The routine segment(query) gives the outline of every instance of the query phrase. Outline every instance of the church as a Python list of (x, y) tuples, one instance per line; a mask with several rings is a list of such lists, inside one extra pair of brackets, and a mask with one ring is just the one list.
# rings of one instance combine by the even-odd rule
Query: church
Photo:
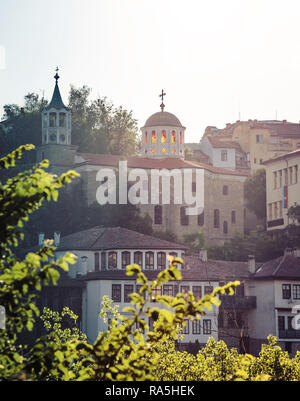
[[(52, 171), (60, 173), (69, 169), (74, 169), (79, 173), (83, 190), (87, 204), (91, 204), (97, 201), (97, 191), (101, 183), (97, 177), (99, 171), (108, 169), (117, 172), (121, 162), (126, 161), (126, 174), (135, 171), (142, 171), (150, 176), (153, 170), (159, 171), (170, 172), (169, 178), (171, 193), (170, 202), (163, 201), (163, 193), (165, 186), (162, 179), (158, 184), (159, 195), (154, 202), (149, 199), (145, 202), (140, 202), (138, 206), (143, 216), (147, 214), (151, 217), (153, 229), (157, 231), (166, 231), (175, 233), (180, 240), (187, 234), (200, 232), (204, 234), (206, 243), (222, 245), (236, 232), (244, 233), (246, 228), (246, 209), (244, 197), (244, 183), (248, 175), (245, 171), (207, 164), (192, 160), (185, 159), (185, 141), (186, 129), (177, 116), (165, 110), (164, 99), (165, 94), (162, 90), (160, 110), (149, 117), (141, 129), (142, 143), (140, 156), (125, 157), (116, 155), (83, 153), (77, 152), (77, 147), (72, 144), (72, 117), (71, 110), (63, 103), (58, 84), (59, 76), (56, 72), (54, 90), (51, 102), (42, 112), (42, 143), (37, 149), (37, 162), (47, 158), (50, 162)], [(199, 200), (201, 206), (198, 213), (189, 213), (186, 198), (179, 202), (175, 200), (178, 189), (173, 172), (183, 176), (183, 172), (188, 170), (192, 172), (191, 192), (194, 197), (195, 203)], [(196, 188), (196, 178), (197, 174), (202, 176), (202, 186), (200, 192)], [(141, 183), (141, 190), (151, 182), (147, 180)], [(187, 186), (183, 179), (180, 190)]]

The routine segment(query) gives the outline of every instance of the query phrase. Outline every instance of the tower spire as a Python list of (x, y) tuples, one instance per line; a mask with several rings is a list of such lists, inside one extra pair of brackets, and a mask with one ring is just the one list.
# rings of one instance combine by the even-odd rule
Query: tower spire
[(162, 98), (162, 102), (160, 106), (161, 108), (161, 110), (163, 113), (165, 106), (163, 102), (164, 97), (166, 94), (162, 88), (162, 91), (160, 95), (158, 96)]
[(57, 66), (56, 68), (55, 72), (56, 70), (56, 75), (54, 77), (56, 81), (56, 85), (58, 83), (58, 79), (61, 77), (58, 75), (59, 68)]

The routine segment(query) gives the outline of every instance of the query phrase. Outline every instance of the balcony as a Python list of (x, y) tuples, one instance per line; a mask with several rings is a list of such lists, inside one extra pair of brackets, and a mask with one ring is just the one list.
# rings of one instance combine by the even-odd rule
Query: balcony
[(256, 296), (247, 296), (225, 295), (221, 295), (219, 299), (221, 300), (221, 307), (225, 308), (226, 309), (237, 309), (242, 310), (255, 309), (256, 307)]
[(300, 339), (300, 330), (296, 330), (290, 329), (292, 330), (279, 330), (279, 339)]

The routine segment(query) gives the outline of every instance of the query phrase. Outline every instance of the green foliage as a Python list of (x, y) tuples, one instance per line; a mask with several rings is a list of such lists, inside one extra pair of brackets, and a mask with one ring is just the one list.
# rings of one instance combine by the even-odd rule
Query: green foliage
[(257, 171), (253, 175), (246, 180), (245, 185), (245, 196), (249, 210), (253, 211), (258, 219), (266, 218), (266, 173), (264, 168), (256, 170)]
[(200, 249), (204, 248), (205, 242), (205, 238), (203, 233), (199, 232), (194, 232), (196, 233), (185, 234), (184, 237), (184, 244), (188, 246), (192, 253), (199, 253)]

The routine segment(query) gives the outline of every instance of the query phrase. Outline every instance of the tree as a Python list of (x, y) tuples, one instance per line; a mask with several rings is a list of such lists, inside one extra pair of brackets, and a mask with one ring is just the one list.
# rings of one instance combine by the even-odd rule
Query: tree
[(195, 253), (199, 253), (199, 252), (203, 247), (204, 249), (205, 242), (205, 238), (203, 233), (199, 232), (194, 232), (196, 233), (186, 234), (184, 236), (184, 244), (188, 246), (191, 251), (191, 252)]
[(266, 173), (265, 169), (258, 169), (252, 176), (247, 178), (245, 182), (245, 196), (249, 210), (253, 211), (258, 219), (266, 219)]

